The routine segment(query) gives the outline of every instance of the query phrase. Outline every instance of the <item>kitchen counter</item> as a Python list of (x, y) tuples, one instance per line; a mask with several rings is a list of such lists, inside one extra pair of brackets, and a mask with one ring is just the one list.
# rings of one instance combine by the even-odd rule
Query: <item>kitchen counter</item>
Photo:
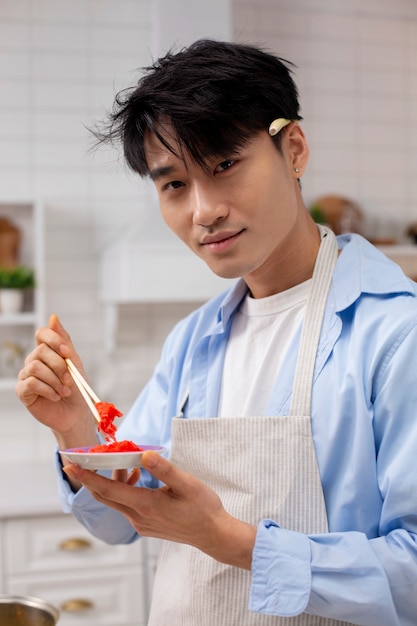
[(62, 513), (62, 509), (59, 501), (56, 477), (52, 458), (47, 461), (43, 460), (12, 464), (0, 464), (0, 519), (19, 517), (30, 517), (53, 514)]
[(415, 281), (417, 280), (417, 245), (378, 245), (377, 247), (392, 260), (400, 266), (407, 275)]

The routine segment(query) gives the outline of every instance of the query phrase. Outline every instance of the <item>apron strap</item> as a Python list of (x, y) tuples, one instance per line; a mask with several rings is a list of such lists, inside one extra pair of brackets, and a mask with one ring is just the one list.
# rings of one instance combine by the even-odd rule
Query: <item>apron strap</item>
[(335, 235), (329, 228), (319, 225), (321, 237), (321, 243), (314, 269), (306, 308), (294, 381), (290, 412), (290, 416), (311, 416), (311, 401), (314, 371), (320, 335), (327, 298), (333, 274), (333, 270), (338, 256), (338, 247)]

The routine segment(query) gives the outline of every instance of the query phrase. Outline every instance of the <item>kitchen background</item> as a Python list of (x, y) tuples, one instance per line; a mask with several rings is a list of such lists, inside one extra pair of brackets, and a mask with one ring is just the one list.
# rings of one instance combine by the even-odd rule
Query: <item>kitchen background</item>
[[(311, 147), (310, 164), (302, 182), (307, 206), (323, 194), (339, 194), (355, 200), (365, 212), (367, 235), (374, 237), (392, 236), (402, 242), (407, 224), (417, 220), (417, 2), (409, 0), (240, 0), (61, 0), (0, 0), (0, 202), (40, 201), (44, 208), (42, 254), (45, 271), (38, 276), (43, 302), (41, 309), (44, 323), (51, 312), (58, 313), (82, 356), (91, 381), (101, 396), (126, 411), (151, 372), (165, 336), (174, 323), (197, 304), (201, 297), (185, 283), (166, 278), (167, 298), (147, 296), (146, 292), (120, 295), (120, 284), (135, 282), (116, 253), (124, 248), (145, 251), (142, 269), (147, 272), (166, 252), (181, 259), (180, 269), (195, 261), (188, 259), (162, 224), (151, 187), (127, 172), (118, 153), (107, 148), (91, 153), (90, 127), (105, 114), (118, 90), (135, 82), (139, 68), (170, 47), (185, 44), (201, 36), (232, 39), (261, 45), (296, 63), (295, 78), (299, 86), (305, 130)], [(0, 392), (1, 459), (49, 459), (53, 445), (52, 436), (22, 410), (12, 391)], [(203, 283), (211, 280), (202, 268)]]
[(0, 321), (0, 594), (25, 595), (46, 599), (61, 609), (61, 626), (145, 626), (153, 575), (158, 551), (158, 540), (143, 540), (127, 546), (107, 546), (87, 533), (71, 516), (62, 514), (51, 464), (54, 441), (49, 431), (31, 418), (14, 396), (15, 378), (21, 356), (11, 351), (11, 342), (26, 353), (32, 348), (34, 328), (55, 311), (71, 334), (98, 395), (126, 412), (158, 360), (163, 340), (176, 321), (223, 285), (163, 226), (152, 187), (127, 172), (118, 151), (107, 148), (92, 152), (90, 128), (111, 107), (116, 91), (137, 81), (137, 69), (166, 51), (205, 36), (257, 43), (294, 62), (302, 103), (303, 125), (311, 147), (311, 161), (302, 182), (306, 204), (310, 207), (321, 195), (334, 194), (349, 198), (360, 206), (366, 219), (361, 224), (364, 234), (374, 239), (390, 238), (408, 246), (417, 272), (417, 248), (405, 235), (406, 227), (417, 218), (417, 0), (204, 0), (0, 0), (0, 217), (22, 214), (22, 261), (36, 258), (37, 286), (34, 310), (7, 316), (2, 309)]

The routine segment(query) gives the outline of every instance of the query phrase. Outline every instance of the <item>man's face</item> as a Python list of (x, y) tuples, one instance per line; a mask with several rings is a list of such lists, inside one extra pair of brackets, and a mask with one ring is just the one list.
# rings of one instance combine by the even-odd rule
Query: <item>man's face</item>
[(283, 153), (278, 152), (267, 132), (260, 132), (236, 154), (207, 160), (208, 169), (202, 169), (189, 160), (184, 160), (174, 155), (161, 144), (154, 134), (148, 133), (145, 144), (147, 160), (158, 195), (163, 218), (172, 231), (181, 239), (218, 275), (225, 278), (243, 277), (256, 298), (275, 292), (276, 272), (286, 272), (286, 265), (293, 262), (290, 251), (294, 246), (300, 211), (304, 209), (297, 179), (294, 170), (294, 159), (299, 158), (300, 146), (306, 140), (297, 125), (291, 125), (295, 140), (286, 135), (282, 140)]

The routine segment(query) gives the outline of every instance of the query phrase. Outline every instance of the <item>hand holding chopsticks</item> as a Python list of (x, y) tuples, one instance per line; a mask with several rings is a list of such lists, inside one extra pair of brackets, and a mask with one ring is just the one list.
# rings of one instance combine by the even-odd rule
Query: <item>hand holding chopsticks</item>
[(100, 423), (101, 419), (100, 415), (95, 405), (100, 401), (98, 397), (92, 389), (88, 384), (71, 360), (72, 359), (67, 358), (66, 361), (68, 368), (69, 372), (82, 395), (94, 416), (96, 420)]

